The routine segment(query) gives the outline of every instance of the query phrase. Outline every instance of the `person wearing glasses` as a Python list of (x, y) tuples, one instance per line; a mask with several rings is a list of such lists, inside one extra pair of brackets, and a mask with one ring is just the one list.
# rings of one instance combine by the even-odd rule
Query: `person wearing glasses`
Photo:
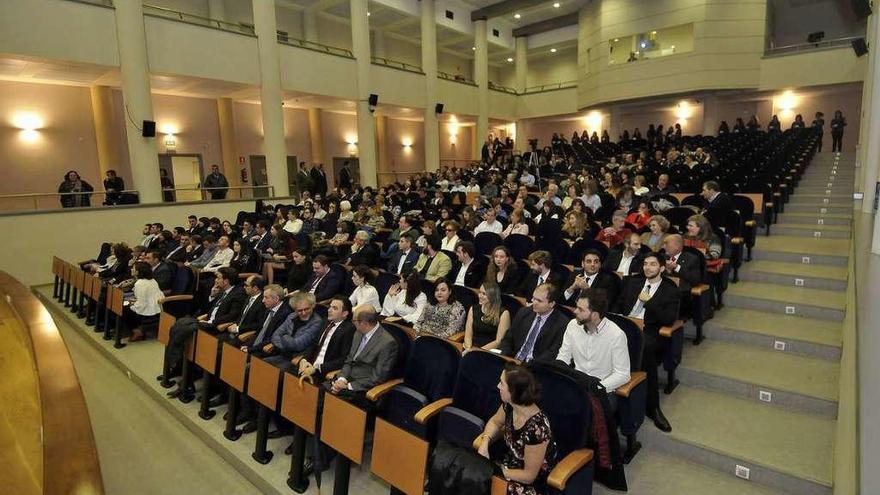
[(264, 360), (285, 371), (293, 368), (291, 361), (294, 355), (302, 353), (315, 344), (325, 324), (323, 317), (314, 312), (316, 301), (314, 294), (306, 292), (297, 292), (290, 299), (290, 305), (294, 310), (272, 335), (270, 343), (265, 346), (263, 351), (271, 355)]

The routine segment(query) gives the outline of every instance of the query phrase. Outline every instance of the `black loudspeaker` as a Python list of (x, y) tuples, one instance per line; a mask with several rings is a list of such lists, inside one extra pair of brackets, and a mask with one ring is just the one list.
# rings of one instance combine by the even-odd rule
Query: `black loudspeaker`
[(825, 37), (825, 33), (824, 31), (820, 31), (818, 32), (814, 32), (809, 34), (806, 40), (810, 43), (818, 43)]
[(144, 120), (142, 128), (142, 137), (156, 137), (156, 125), (155, 121)]
[(379, 97), (375, 94), (370, 94), (368, 100), (368, 104), (373, 107), (377, 105)]
[(851, 0), (853, 10), (860, 19), (868, 17), (872, 13), (871, 4), (870, 0)]
[(437, 103), (435, 106), (435, 113), (437, 114), (441, 114), (443, 113), (444, 105), (443, 103)]
[(859, 38), (852, 41), (851, 44), (854, 51), (857, 57), (860, 57), (868, 53), (868, 47), (865, 38)]

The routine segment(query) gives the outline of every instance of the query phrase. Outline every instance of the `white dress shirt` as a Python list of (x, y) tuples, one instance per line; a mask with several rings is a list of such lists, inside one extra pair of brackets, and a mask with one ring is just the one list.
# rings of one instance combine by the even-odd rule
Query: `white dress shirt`
[[(645, 309), (644, 303), (638, 298), (629, 316), (641, 319), (644, 319)], [(645, 284), (641, 292), (646, 292), (646, 288), (652, 298), (658, 289), (661, 283), (662, 279), (658, 279), (657, 281), (653, 282), (646, 280)]]
[(320, 371), (326, 354), (327, 349), (334, 333), (339, 327), (342, 322), (343, 321), (333, 322), (333, 326), (326, 330), (326, 337), (325, 337), (321, 348), (313, 363), (312, 364), (316, 369)]
[(202, 271), (209, 272), (215, 272), (222, 267), (228, 267), (234, 256), (234, 252), (231, 248), (227, 248), (217, 251), (214, 256), (203, 269)]
[(377, 289), (369, 284), (364, 284), (364, 285), (356, 287), (349, 298), (353, 308), (364, 304), (370, 304), (378, 313), (382, 308)]
[[(598, 271), (597, 273), (586, 277), (587, 285), (588, 288), (591, 287), (595, 280), (598, 275)], [(570, 299), (574, 294), (574, 290), (569, 287), (564, 291), (564, 296), (566, 300)], [(582, 272), (580, 275), (582, 276), (586, 274)]]
[(616, 270), (618, 272), (627, 275), (630, 273), (630, 268), (631, 264), (635, 257), (630, 255), (626, 249), (623, 249), (621, 260)]
[(411, 249), (404, 252), (401, 252), (401, 256), (396, 269), (395, 274), (400, 274), (407, 259), (412, 249)]
[(465, 282), (465, 278), (468, 267), (473, 263), (473, 259), (470, 259), (466, 264), (462, 264), (455, 278), (454, 285), (462, 286), (466, 286)]
[(456, 235), (451, 238), (444, 236), (441, 242), (441, 250), (445, 250), (454, 252), (455, 248), (459, 241), (459, 237)]
[(135, 299), (131, 306), (132, 311), (141, 316), (151, 316), (161, 313), (160, 299), (165, 297), (155, 279), (138, 279), (135, 283), (133, 288), (134, 298)]
[(491, 232), (499, 234), (504, 230), (500, 222), (496, 221), (489, 223), (484, 220), (474, 229), (474, 236), (482, 232)]
[(630, 362), (626, 335), (615, 323), (603, 318), (600, 322), (596, 331), (587, 331), (576, 319), (572, 319), (567, 326), (557, 359), (567, 364), (573, 361), (576, 369), (591, 376), (598, 378), (609, 394), (630, 380)]
[(384, 316), (401, 316), (406, 322), (415, 323), (421, 315), (424, 308), (427, 304), (427, 298), (425, 294), (420, 292), (413, 302), (412, 306), (405, 304), (406, 293), (405, 290), (401, 290), (397, 295), (393, 296), (389, 295), (385, 297), (381, 314)]

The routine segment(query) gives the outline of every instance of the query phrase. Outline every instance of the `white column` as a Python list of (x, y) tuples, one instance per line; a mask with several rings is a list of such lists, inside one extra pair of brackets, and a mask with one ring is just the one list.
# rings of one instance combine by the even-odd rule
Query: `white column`
[(422, 69), (425, 74), (425, 92), (424, 129), (425, 171), (433, 171), (439, 169), (440, 151), (438, 117), (435, 111), (435, 106), (438, 102), (436, 84), (437, 80), (436, 20), (435, 0), (421, 0), (421, 25)]
[[(266, 0), (253, 0), (254, 23), (257, 36), (261, 77), (261, 108), (268, 181), (269, 185), (273, 187), (275, 196), (288, 196), (292, 193), (289, 188), (287, 173), (287, 155), (284, 132), (283, 111), (283, 100), (281, 83), (275, 12), (275, 2)], [(291, 180), (297, 181), (296, 174)]]
[(308, 41), (317, 42), (318, 40), (318, 36), (316, 16), (315, 12), (309, 9), (304, 9), (302, 13), (302, 19), (304, 39)]
[(217, 20), (226, 21), (226, 12), (224, 0), (208, 0), (208, 17)]
[(317, 108), (308, 108), (308, 114), (309, 130), (311, 157), (313, 163), (324, 164), (324, 153), (321, 109)]
[(386, 58), (386, 46), (384, 33), (381, 29), (377, 29), (372, 31), (373, 35), (373, 56), (380, 58)]
[(158, 155), (154, 138), (142, 137), (142, 121), (147, 120), (154, 121), (150, 88), (149, 71), (142, 4), (140, 0), (121, 0), (116, 2), (115, 16), (120, 64), (127, 141), (132, 173), (132, 189), (139, 190), (140, 203), (161, 203), (162, 199), (159, 175)]
[[(229, 98), (217, 98), (218, 118), (222, 161), (221, 168), (226, 176), (231, 186), (241, 186), (241, 165), (238, 160), (238, 154), (236, 144), (236, 137), (234, 119), (233, 101)], [(232, 197), (244, 197), (241, 193)]]
[[(865, 161), (862, 165), (862, 190), (864, 194), (861, 210), (865, 213), (872, 213), (875, 194), (875, 189), (878, 176), (878, 164), (880, 164), (880, 85), (871, 80), (870, 105), (867, 115), (868, 126), (867, 139), (859, 144), (866, 147)], [(880, 22), (875, 22), (874, 29), (870, 34), (872, 50), (868, 53), (872, 57), (873, 69), (873, 77), (878, 74), (877, 68), (880, 63), (880, 36), (878, 32), (880, 28)], [(826, 118), (829, 123), (833, 116), (833, 110), (826, 113)], [(877, 229), (875, 229), (874, 245), (877, 249)], [(849, 132), (849, 140), (854, 133)]]
[(716, 133), (721, 119), (718, 110), (718, 97), (710, 95), (706, 95), (701, 98), (703, 107), (703, 127), (702, 134), (705, 136), (710, 135), (714, 136)]
[(527, 37), (515, 37), (515, 90), (522, 94), (527, 86), (527, 73), (528, 69), (527, 54)]
[(476, 132), (477, 139), (476, 146), (477, 151), (476, 158), (480, 157), (480, 150), (488, 135), (488, 118), (489, 104), (488, 79), (488, 54), (487, 23), (487, 19), (481, 19), (474, 22), (475, 40), (475, 56), (474, 69), (475, 81), (478, 86), (477, 98), (478, 102), (478, 110)]
[(514, 149), (523, 152), (530, 150), (528, 143), (529, 135), (528, 137), (527, 132), (525, 120), (521, 119), (516, 121), (516, 133), (514, 138), (515, 142)]
[[(863, 83), (860, 119), (860, 129), (858, 140), (856, 158), (855, 164), (857, 168), (857, 177), (862, 177), (858, 174), (863, 170), (860, 167), (865, 163), (867, 150), (867, 138), (870, 126), (869, 120), (872, 101), (873, 79), (875, 68), (875, 56), (869, 56), (868, 63)], [(869, 44), (873, 44), (876, 39), (871, 39), (872, 33), (876, 33), (877, 15), (875, 14), (869, 17), (867, 24), (867, 35), (869, 38)], [(828, 147), (831, 147), (831, 137), (828, 129), (828, 125), (833, 117), (833, 109), (825, 109), (826, 130), (823, 142), (823, 150), (825, 149), (824, 141), (829, 142)], [(860, 183), (856, 185), (856, 189), (860, 188)]]
[(353, 53), (357, 64), (357, 96), (358, 150), (359, 156), (360, 182), (362, 186), (377, 186), (377, 166), (375, 121), (372, 114), (369, 110), (368, 100), (370, 92), (370, 80), (371, 60), (370, 37), (366, 0), (352, 0), (350, 4)]

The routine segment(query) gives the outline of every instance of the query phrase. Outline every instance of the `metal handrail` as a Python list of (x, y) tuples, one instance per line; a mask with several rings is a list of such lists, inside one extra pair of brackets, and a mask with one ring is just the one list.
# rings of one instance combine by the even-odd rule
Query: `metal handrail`
[(437, 71), (437, 76), (440, 78), (455, 82), (469, 85), (473, 86), (477, 86), (476, 82), (472, 80), (468, 79), (462, 75), (453, 75), (446, 72), (441, 71)]
[(410, 72), (421, 74), (423, 74), (422, 68), (405, 62), (395, 60), (382, 57), (371, 57), (371, 62), (374, 64), (385, 66)]
[(71, 1), (76, 3), (80, 3), (98, 6), (111, 8), (115, 8), (112, 0), (66, 0)]
[(814, 43), (801, 43), (776, 47), (772, 46), (764, 51), (765, 56), (770, 55), (775, 55), (787, 53), (796, 53), (798, 52), (841, 47), (850, 45), (855, 40), (862, 38), (858, 36), (850, 36), (826, 40), (822, 40)]
[(291, 38), (278, 34), (278, 42), (290, 46), (291, 46), (329, 54), (353, 59), (354, 57), (352, 51), (348, 49), (327, 45), (307, 40)]
[(578, 82), (577, 80), (572, 80), (570, 81), (565, 81), (561, 82), (542, 85), (537, 86), (527, 87), (522, 94), (537, 93), (547, 91), (551, 91), (555, 90), (572, 88), (577, 86)]
[(489, 81), (488, 84), (489, 89), (507, 93), (515, 95), (519, 94), (516, 89)]
[(143, 4), (144, 14), (187, 23), (219, 29), (225, 31), (252, 36), (256, 36), (254, 28), (252, 26), (215, 19), (148, 4)]
[[(23, 193), (13, 194), (8, 194), (0, 195), (0, 202), (6, 200), (29, 199), (33, 200), (33, 210), (40, 210), (40, 199), (47, 198), (59, 198), (69, 196), (86, 196), (90, 197), (94, 195), (102, 196), (106, 198), (107, 195), (113, 195), (132, 194), (139, 197), (139, 191), (135, 190), (127, 190), (110, 192), (104, 191), (95, 190), (91, 191), (67, 192), (66, 193), (54, 192)], [(103, 203), (98, 203), (93, 206), (99, 206)], [(91, 206), (82, 206), (86, 208), (92, 207)]]

